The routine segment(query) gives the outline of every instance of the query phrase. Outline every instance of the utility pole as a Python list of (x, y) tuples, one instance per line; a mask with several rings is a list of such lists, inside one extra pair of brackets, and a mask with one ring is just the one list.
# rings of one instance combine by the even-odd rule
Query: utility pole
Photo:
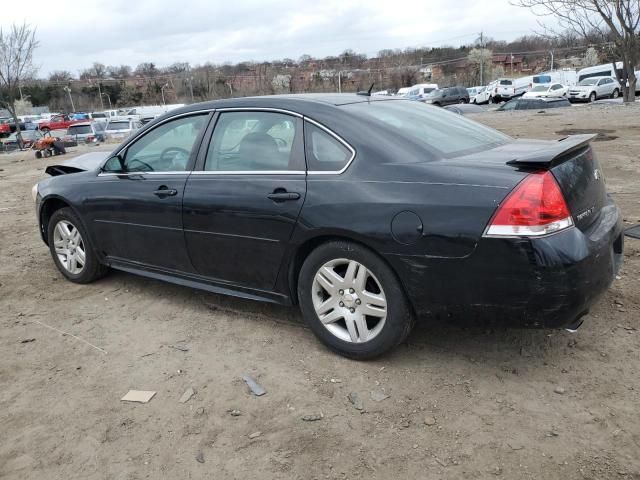
[(512, 53), (510, 53), (511, 72), (511, 76), (513, 76), (513, 61), (514, 57)]
[(554, 51), (552, 50), (550, 51), (551, 57), (551, 66), (550, 71), (553, 72), (554, 66)]
[(164, 83), (166, 84), (161, 87), (161, 92), (163, 105), (166, 105), (164, 94), (164, 89), (169, 86), (168, 83)]
[(69, 97), (73, 113), (74, 111), (75, 113), (75, 108), (73, 100), (71, 93), (71, 89), (67, 86), (63, 87), (63, 89), (67, 92)]
[(101, 105), (101, 109), (104, 110), (104, 106), (101, 89), (101, 85), (99, 79), (97, 83), (98, 87), (99, 97)]
[(481, 30), (480, 35), (480, 49), (481, 53), (480, 58), (480, 85), (484, 85), (483, 80), (483, 76), (484, 56), (484, 46), (483, 37), (483, 33)]
[(194, 99), (193, 84), (193, 76), (190, 76), (189, 79), (190, 90), (191, 96), (191, 102), (194, 103)]
[(106, 96), (109, 102), (109, 106), (111, 110), (112, 108), (112, 103), (110, 99), (110, 96), (106, 93), (102, 93), (101, 96)]
[(338, 93), (341, 93), (341, 71), (339, 71), (338, 74)]

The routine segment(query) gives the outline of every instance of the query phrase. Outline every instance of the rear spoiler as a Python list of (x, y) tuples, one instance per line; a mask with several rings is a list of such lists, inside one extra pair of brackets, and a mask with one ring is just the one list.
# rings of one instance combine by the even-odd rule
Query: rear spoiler
[(53, 165), (49, 166), (45, 169), (45, 173), (51, 176), (58, 176), (62, 175), (82, 172), (86, 170), (80, 168), (64, 165)]
[(541, 168), (549, 168), (562, 162), (571, 154), (588, 146), (589, 142), (595, 138), (598, 134), (583, 134), (579, 135), (570, 135), (560, 139), (551, 145), (523, 155), (507, 162), (508, 165), (520, 167)]

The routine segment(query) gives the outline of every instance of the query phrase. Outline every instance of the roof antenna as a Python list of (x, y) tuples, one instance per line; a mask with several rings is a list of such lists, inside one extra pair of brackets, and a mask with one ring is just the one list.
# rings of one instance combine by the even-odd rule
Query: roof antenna
[(371, 85), (367, 91), (359, 91), (358, 90), (357, 95), (368, 96), (370, 97), (374, 86), (375, 84), (375, 82), (371, 84)]

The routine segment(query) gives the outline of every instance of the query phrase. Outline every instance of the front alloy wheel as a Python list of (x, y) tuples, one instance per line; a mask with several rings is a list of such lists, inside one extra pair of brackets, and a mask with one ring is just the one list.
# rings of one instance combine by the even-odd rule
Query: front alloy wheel
[(312, 287), (312, 295), (315, 311), (320, 321), (329, 332), (341, 340), (347, 342), (359, 343), (369, 341), (376, 337), (383, 329), (387, 315), (387, 304), (385, 294), (379, 282), (375, 277), (366, 267), (354, 260), (336, 259), (325, 263), (316, 273)]
[(86, 261), (86, 254), (84, 242), (79, 230), (73, 224), (66, 220), (60, 220), (56, 225), (53, 233), (54, 249), (60, 263), (68, 272), (74, 275), (79, 275), (84, 268)]
[(53, 213), (46, 226), (47, 240), (53, 260), (60, 272), (69, 280), (76, 283), (89, 283), (103, 277), (109, 269), (100, 263), (93, 248), (88, 234), (84, 228), (80, 219), (71, 208), (61, 208)]

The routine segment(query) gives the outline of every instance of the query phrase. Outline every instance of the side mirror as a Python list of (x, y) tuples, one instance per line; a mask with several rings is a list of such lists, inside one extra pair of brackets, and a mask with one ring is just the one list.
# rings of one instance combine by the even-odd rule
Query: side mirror
[(107, 160), (103, 166), (102, 169), (103, 172), (116, 173), (120, 173), (125, 171), (125, 167), (124, 158), (119, 154)]

